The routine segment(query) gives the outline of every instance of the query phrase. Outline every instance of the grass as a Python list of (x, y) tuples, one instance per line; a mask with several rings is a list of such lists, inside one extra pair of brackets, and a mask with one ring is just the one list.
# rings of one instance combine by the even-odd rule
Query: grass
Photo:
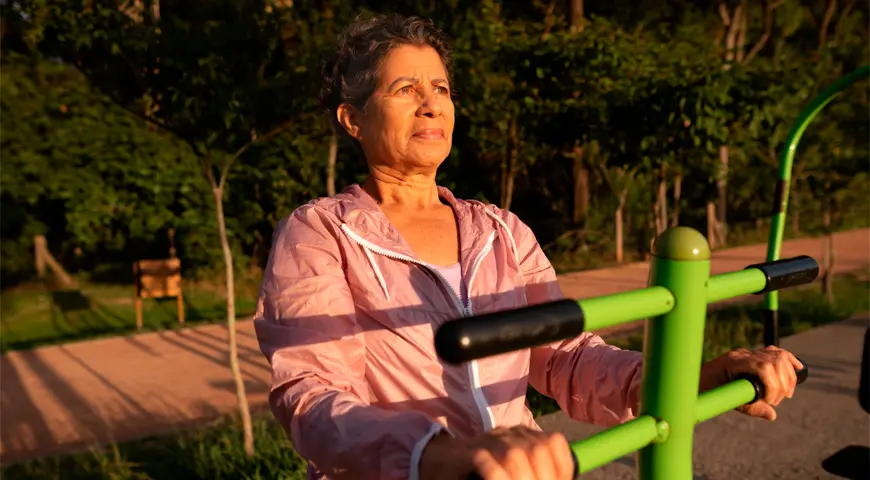
[[(79, 290), (50, 290), (39, 284), (4, 292), (0, 297), (0, 352), (8, 351), (106, 336), (128, 334), (136, 331), (135, 312), (132, 285), (83, 284)], [(226, 318), (225, 298), (212, 287), (188, 283), (183, 286), (185, 309), (185, 321), (187, 325), (221, 322)], [(146, 299), (142, 301), (143, 332), (176, 328), (178, 324), (176, 298), (161, 299)], [(252, 314), (255, 306), (254, 297), (237, 295), (236, 306), (237, 316), (242, 317)]]
[[(66, 456), (46, 458), (5, 467), (0, 475), (7, 480), (30, 479), (156, 479), (173, 478), (196, 479), (300, 479), (305, 477), (305, 463), (294, 451), (284, 432), (267, 411), (255, 415), (254, 428), (257, 454), (249, 460), (243, 453), (241, 428), (232, 416), (185, 432), (116, 445), (106, 449)], [(838, 277), (834, 282), (836, 301), (832, 305), (826, 302), (817, 285), (782, 291), (780, 310), (782, 336), (800, 332), (819, 325), (845, 319), (857, 313), (870, 311), (870, 283), (865, 274), (862, 278), (854, 275)], [(758, 319), (762, 318), (763, 303), (757, 302), (752, 304), (732, 305), (710, 314), (707, 322), (704, 351), (704, 359), (711, 359), (733, 348), (754, 346), (761, 343), (762, 329)], [(556, 403), (530, 389), (528, 397), (529, 406), (536, 416), (557, 411)], [(631, 335), (610, 342), (624, 348), (641, 349), (642, 335)]]
[[(42, 284), (30, 284), (0, 293), (0, 352), (33, 348), (41, 346), (102, 337), (135, 333), (135, 313), (132, 295), (134, 286), (81, 281), (81, 290), (51, 291)], [(186, 281), (184, 285), (186, 324), (193, 325), (225, 321), (225, 298), (220, 292), (221, 288), (200, 282)], [(617, 265), (610, 251), (612, 244), (606, 239), (600, 239), (605, 244), (572, 252), (551, 252), (550, 258), (557, 272), (562, 273), (592, 268), (605, 268)], [(143, 331), (155, 331), (178, 328), (175, 299), (143, 300)], [(238, 272), (236, 287), (236, 301), (237, 317), (243, 318), (253, 314), (260, 272)], [(731, 233), (731, 247), (766, 242), (766, 227), (761, 229), (734, 228)], [(644, 260), (629, 248), (626, 252), (626, 262)], [(787, 228), (786, 239), (794, 237)]]
[(2, 477), (9, 480), (25, 479), (32, 480), (66, 479), (73, 480), (91, 480), (95, 479), (120, 480), (206, 479), (210, 480), (239, 479), (286, 479), (305, 479), (306, 463), (296, 454), (283, 431), (269, 414), (259, 413), (253, 419), (256, 450), (255, 456), (249, 459), (244, 453), (241, 429), (235, 420), (228, 417), (186, 432), (146, 439), (112, 446), (106, 449), (72, 455), (46, 458), (9, 466), (3, 469)]

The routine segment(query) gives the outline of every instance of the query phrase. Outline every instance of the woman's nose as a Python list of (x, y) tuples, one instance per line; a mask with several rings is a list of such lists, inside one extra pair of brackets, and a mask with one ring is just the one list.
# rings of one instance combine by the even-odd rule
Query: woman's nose
[(427, 92), (423, 97), (418, 113), (423, 116), (433, 117), (437, 117), (441, 115), (443, 110), (441, 103), (442, 100), (439, 95), (433, 92)]

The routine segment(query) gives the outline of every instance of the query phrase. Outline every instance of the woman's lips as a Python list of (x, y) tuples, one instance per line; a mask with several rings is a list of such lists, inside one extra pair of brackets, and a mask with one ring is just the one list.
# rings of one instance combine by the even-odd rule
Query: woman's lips
[(420, 130), (414, 133), (414, 137), (426, 140), (436, 140), (445, 138), (443, 129), (437, 128), (439, 129), (426, 129)]

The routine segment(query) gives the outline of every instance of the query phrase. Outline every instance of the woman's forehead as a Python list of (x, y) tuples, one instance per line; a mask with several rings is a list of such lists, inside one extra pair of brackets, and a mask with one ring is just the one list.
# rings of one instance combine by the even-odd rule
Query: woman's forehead
[(391, 50), (381, 65), (381, 83), (389, 85), (401, 80), (417, 82), (423, 79), (433, 82), (437, 80), (446, 83), (448, 76), (444, 64), (439, 55), (431, 46), (402, 45)]

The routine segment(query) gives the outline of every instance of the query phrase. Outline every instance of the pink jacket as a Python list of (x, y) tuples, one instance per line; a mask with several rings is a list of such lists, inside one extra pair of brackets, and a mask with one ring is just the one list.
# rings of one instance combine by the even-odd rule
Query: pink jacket
[(458, 218), (462, 274), (467, 286), (469, 301), (463, 302), (432, 267), (414, 258), (412, 252), (369, 195), (356, 185), (333, 197), (317, 199), (299, 208), (278, 224), (262, 284), (254, 321), (260, 346), (272, 367), (271, 408), (301, 456), (309, 462), (308, 478), (397, 479), (417, 478), (421, 452), (431, 437), (443, 429), (457, 437), (471, 437), (501, 426), (523, 425), (538, 428), (524, 401), (528, 384), (556, 401), (572, 419), (609, 426), (634, 418), (639, 399), (641, 353), (619, 350), (589, 332), (566, 341), (455, 366), (441, 362), (434, 349), (433, 336), (439, 325), (458, 317), (520, 307), (563, 298), (554, 271), (529, 228), (512, 213), (480, 202), (457, 200), (447, 189), (439, 187), (442, 198), (452, 205)]

